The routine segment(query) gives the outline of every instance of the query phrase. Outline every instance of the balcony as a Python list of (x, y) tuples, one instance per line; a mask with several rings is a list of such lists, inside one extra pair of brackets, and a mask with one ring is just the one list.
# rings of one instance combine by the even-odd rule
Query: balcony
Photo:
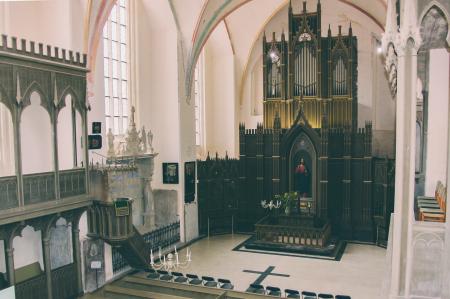
[[(89, 205), (91, 202), (87, 192), (86, 169), (82, 168), (73, 169), (56, 172), (48, 172), (25, 175), (22, 178), (21, 188), (17, 176), (0, 177), (0, 225), (54, 213), (58, 213), (64, 211)], [(59, 184), (55, 184), (58, 180)]]

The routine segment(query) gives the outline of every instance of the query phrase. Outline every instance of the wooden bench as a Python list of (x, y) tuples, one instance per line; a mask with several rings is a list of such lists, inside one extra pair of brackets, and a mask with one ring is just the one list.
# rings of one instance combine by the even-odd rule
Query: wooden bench
[(438, 181), (436, 188), (434, 197), (420, 196), (417, 197), (417, 201), (419, 212), (419, 220), (422, 221), (441, 222), (445, 222), (446, 206), (446, 188), (441, 181)]

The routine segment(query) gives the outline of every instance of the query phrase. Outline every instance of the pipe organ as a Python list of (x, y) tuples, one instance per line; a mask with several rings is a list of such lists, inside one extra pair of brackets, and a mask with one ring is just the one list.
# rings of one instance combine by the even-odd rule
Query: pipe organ
[(348, 30), (348, 34), (344, 35), (340, 25), (337, 36), (332, 36), (330, 26), (326, 36), (322, 38), (321, 21), (321, 5), (319, 0), (316, 13), (306, 12), (306, 3), (303, 3), (303, 8), (301, 14), (294, 14), (290, 4), (288, 14), (289, 31), (286, 39), (284, 31), (278, 41), (274, 32), (271, 41), (267, 41), (265, 33), (263, 38), (264, 124), (265, 128), (271, 128), (276, 114), (280, 116), (282, 128), (290, 128), (294, 122), (300, 105), (312, 128), (320, 128), (322, 115), (327, 112), (330, 127), (350, 126), (356, 130), (357, 122), (356, 72), (357, 66), (357, 39), (353, 36), (351, 25)]

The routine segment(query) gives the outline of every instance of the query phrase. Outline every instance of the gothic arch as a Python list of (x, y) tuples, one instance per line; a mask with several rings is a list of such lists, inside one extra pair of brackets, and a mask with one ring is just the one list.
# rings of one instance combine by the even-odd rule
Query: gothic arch
[(448, 47), (449, 45), (450, 47), (450, 32), (449, 28), (450, 24), (450, 15), (448, 11), (437, 1), (435, 0), (431, 0), (426, 6), (423, 10), (419, 18), (419, 23), (418, 23), (421, 28), (425, 17), (429, 14), (432, 9), (434, 8), (439, 12), (441, 13), (445, 20), (447, 24), (447, 33), (445, 39)]
[[(71, 96), (72, 100), (72, 104), (74, 108), (78, 110), (81, 106), (80, 103), (80, 98), (72, 87), (73, 86), (67, 86), (63, 91), (61, 95), (58, 100), (58, 112), (67, 105), (66, 101), (66, 97), (69, 95)], [(80, 112), (81, 115), (82, 113), (82, 111), (78, 111)]]
[(49, 106), (48, 97), (43, 90), (42, 86), (37, 82), (33, 81), (27, 88), (22, 98), (22, 110), (28, 106), (31, 105), (31, 95), (35, 92), (39, 95), (40, 99), (40, 106), (42, 106), (49, 114), (51, 120), (52, 114)]

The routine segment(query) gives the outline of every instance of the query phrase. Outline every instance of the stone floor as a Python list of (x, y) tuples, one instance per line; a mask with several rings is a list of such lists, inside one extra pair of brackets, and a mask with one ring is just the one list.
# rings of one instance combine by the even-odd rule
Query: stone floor
[[(340, 261), (333, 261), (268, 254), (263, 254), (233, 251), (232, 249), (249, 237), (248, 235), (221, 235), (203, 239), (195, 243), (190, 247), (193, 261), (188, 268), (180, 270), (181, 272), (212, 276), (216, 278), (228, 278), (234, 283), (235, 289), (245, 291), (249, 284), (253, 282), (261, 275), (243, 272), (243, 270), (264, 271), (270, 266), (274, 266), (272, 273), (286, 274), (291, 277), (282, 277), (269, 275), (260, 283), (266, 286), (270, 285), (279, 287), (282, 289), (289, 288), (319, 292), (350, 295), (353, 299), (370, 299), (380, 298), (382, 284), (385, 274), (385, 258), (386, 250), (372, 245), (348, 244)], [(180, 256), (184, 255), (187, 251), (181, 250)]]
[[(348, 244), (340, 261), (335, 261), (289, 256), (233, 251), (235, 247), (251, 236), (237, 234), (233, 235), (220, 235), (202, 239), (189, 247), (192, 253), (192, 263), (186, 269), (179, 269), (180, 272), (212, 276), (216, 278), (226, 278), (232, 280), (236, 290), (245, 291), (249, 284), (260, 278), (260, 274), (242, 272), (245, 270), (264, 272), (270, 265), (274, 267), (272, 273), (289, 275), (289, 277), (267, 275), (261, 284), (265, 286), (276, 286), (282, 289), (288, 288), (326, 293), (350, 295), (352, 299), (379, 299), (386, 270), (385, 258), (386, 250), (372, 245), (354, 244)], [(82, 299), (99, 299), (103, 297), (93, 294), (86, 294)], [(186, 249), (179, 250), (180, 259), (185, 260)]]

